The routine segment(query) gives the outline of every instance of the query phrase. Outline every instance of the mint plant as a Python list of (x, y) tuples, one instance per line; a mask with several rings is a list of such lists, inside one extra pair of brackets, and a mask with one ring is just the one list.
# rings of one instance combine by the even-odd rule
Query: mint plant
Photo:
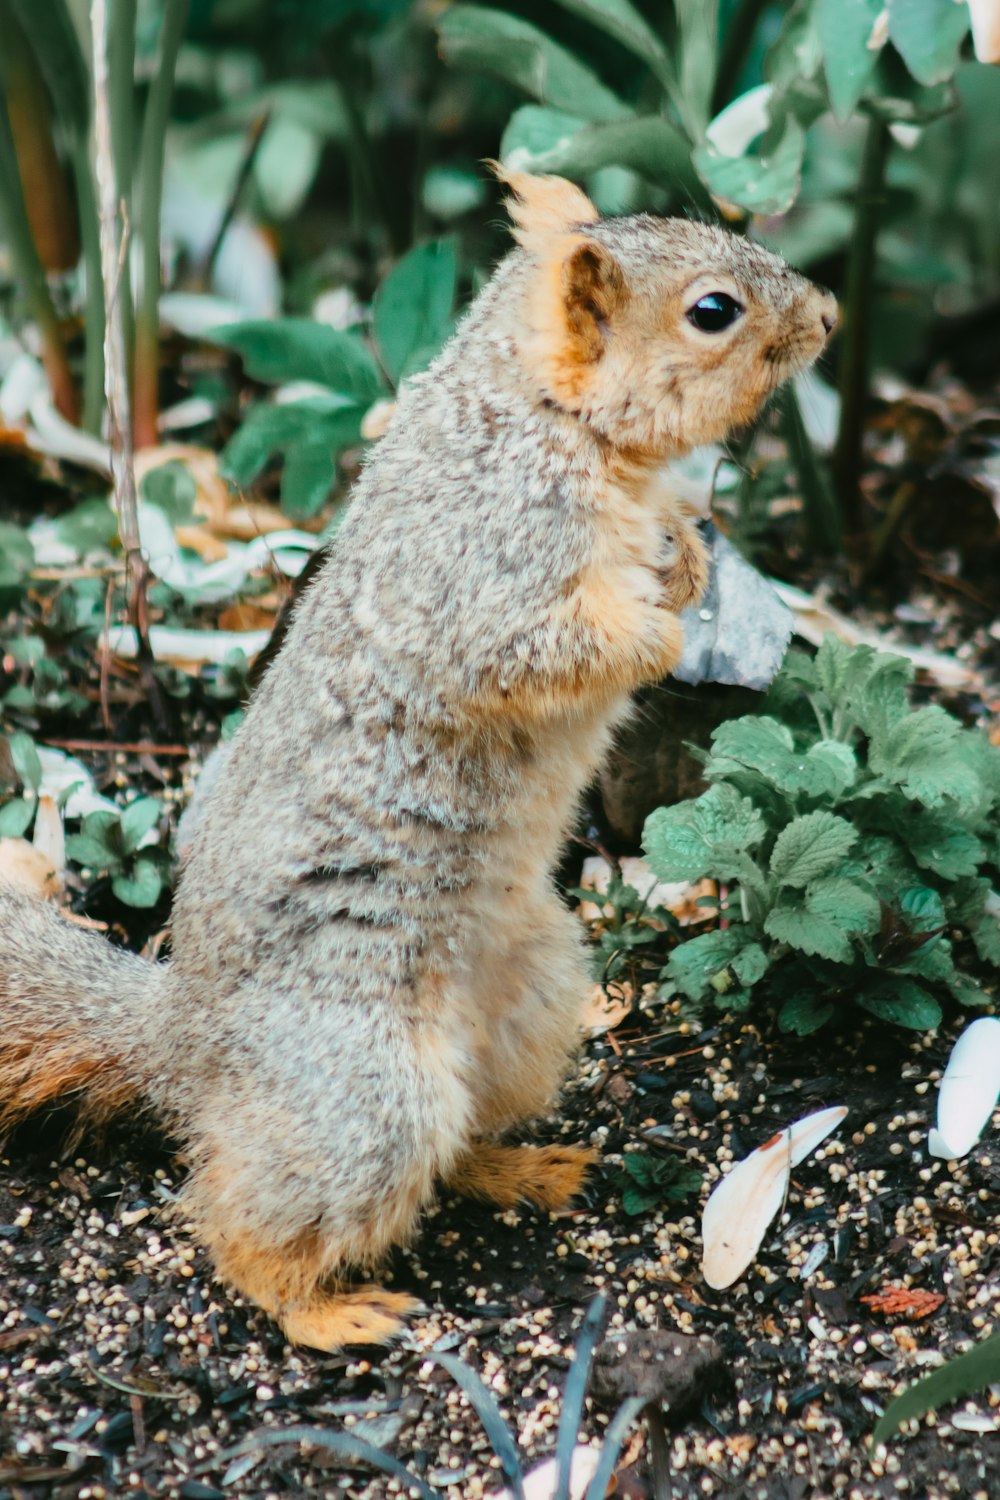
[(728, 721), (715, 730), (703, 769), (710, 788), (700, 797), (652, 813), (645, 826), (643, 843), (654, 873), (663, 881), (715, 879), (720, 889), (720, 926), (680, 944), (670, 956), (663, 978), (689, 999), (739, 1010), (760, 984), (779, 1002), (779, 1027), (802, 1035), (818, 1030), (852, 999), (877, 1016), (914, 1029), (933, 1028), (941, 1018), (941, 995), (972, 1005), (987, 999), (977, 982), (955, 966), (950, 932), (961, 929), (986, 964), (1000, 964), (997, 885), (1000, 868), (1000, 752), (937, 705), (912, 709), (907, 692), (913, 669), (907, 659), (862, 646), (849, 648), (827, 635), (815, 659), (793, 651), (765, 701), (767, 712)]
[(154, 797), (141, 797), (129, 804), (121, 813), (99, 810), (85, 815), (80, 831), (66, 837), (66, 851), (70, 859), (83, 866), (110, 875), (113, 894), (123, 903), (134, 908), (145, 909), (154, 906), (171, 879), (170, 855), (159, 844), (148, 842), (148, 837), (160, 822), (164, 811), (162, 803)]

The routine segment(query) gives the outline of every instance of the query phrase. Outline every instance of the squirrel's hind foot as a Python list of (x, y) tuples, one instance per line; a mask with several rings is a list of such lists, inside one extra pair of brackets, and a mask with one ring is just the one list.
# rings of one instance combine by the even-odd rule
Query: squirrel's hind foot
[(305, 1307), (284, 1309), (278, 1314), (278, 1320), (289, 1342), (329, 1352), (348, 1346), (386, 1344), (403, 1332), (405, 1319), (421, 1309), (421, 1303), (407, 1294), (390, 1292), (374, 1284), (340, 1288), (326, 1294)]
[(565, 1209), (583, 1188), (587, 1170), (599, 1157), (595, 1150), (580, 1146), (512, 1146), (477, 1144), (461, 1156), (448, 1175), (447, 1186), (462, 1194), (510, 1208), (525, 1200), (552, 1213)]

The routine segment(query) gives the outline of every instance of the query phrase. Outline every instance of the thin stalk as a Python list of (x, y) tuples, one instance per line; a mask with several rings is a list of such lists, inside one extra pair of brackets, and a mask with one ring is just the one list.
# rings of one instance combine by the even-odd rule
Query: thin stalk
[(817, 454), (804, 424), (797, 393), (793, 384), (789, 383), (781, 392), (780, 403), (782, 425), (790, 459), (795, 471), (801, 493), (807, 537), (811, 550), (822, 553), (838, 553), (843, 545), (841, 518), (827, 472)]
[(16, 279), (23, 291), (30, 315), (37, 326), (42, 345), (42, 359), (56, 408), (68, 420), (76, 422), (78, 414), (78, 394), (69, 364), (60, 326), (42, 263), (33, 238), (25, 204), (12, 131), (4, 98), (0, 95), (0, 215)]
[(760, 18), (770, 0), (743, 0), (731, 17), (720, 52), (712, 97), (711, 112), (713, 117), (731, 101), (732, 95), (746, 61)]
[[(127, 234), (127, 220), (131, 219), (132, 192), (134, 171), (134, 140), (136, 128), (135, 85), (135, 49), (137, 0), (114, 0), (113, 20), (108, 37), (109, 98), (112, 146), (114, 157), (117, 189), (120, 205), (118, 231), (123, 239)], [(118, 292), (123, 322), (125, 348), (129, 364), (129, 381), (133, 379), (132, 363), (134, 356), (134, 311), (130, 255), (122, 263)]]
[(139, 232), (141, 252), (141, 284), (136, 318), (134, 384), (135, 406), (135, 440), (138, 447), (153, 445), (157, 439), (159, 342), (160, 248), (161, 205), (166, 134), (177, 59), (189, 8), (189, 0), (166, 0), (160, 43), (159, 63), (147, 100), (139, 158), (141, 189)]
[(870, 328), (878, 226), (884, 199), (886, 167), (890, 140), (887, 124), (875, 114), (869, 118), (857, 195), (854, 227), (848, 262), (839, 375), (841, 417), (834, 459), (834, 468), (842, 510), (852, 533), (861, 531), (862, 514), (860, 480), (862, 465), (863, 426), (867, 400), (870, 348)]
[(101, 261), (106, 313), (105, 336), (105, 385), (110, 429), (114, 507), (126, 564), (126, 600), (128, 619), (136, 633), (138, 662), (145, 690), (158, 723), (166, 728), (168, 719), (164, 697), (154, 672), (155, 662), (149, 641), (147, 588), (150, 572), (142, 549), (138, 521), (132, 418), (120, 285), (123, 264), (127, 251), (127, 239), (119, 233), (120, 200), (116, 184), (109, 101), (108, 0), (91, 0), (93, 66), (95, 157), (98, 197)]
[(85, 357), (83, 377), (83, 402), (82, 425), (89, 432), (99, 435), (104, 407), (104, 348), (105, 310), (101, 266), (100, 233), (93, 176), (88, 144), (83, 137), (72, 143), (71, 160), (74, 175), (85, 275), (86, 300), (84, 317), (85, 331)]

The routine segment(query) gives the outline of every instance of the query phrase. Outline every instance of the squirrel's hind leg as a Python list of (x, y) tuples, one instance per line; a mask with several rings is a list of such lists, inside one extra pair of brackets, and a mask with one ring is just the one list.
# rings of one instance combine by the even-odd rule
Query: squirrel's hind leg
[(599, 1157), (595, 1150), (581, 1146), (509, 1146), (477, 1143), (459, 1158), (446, 1178), (446, 1186), (462, 1194), (496, 1204), (503, 1208), (512, 1208), (524, 1200), (551, 1212), (557, 1212), (567, 1207), (583, 1188), (587, 1170)]

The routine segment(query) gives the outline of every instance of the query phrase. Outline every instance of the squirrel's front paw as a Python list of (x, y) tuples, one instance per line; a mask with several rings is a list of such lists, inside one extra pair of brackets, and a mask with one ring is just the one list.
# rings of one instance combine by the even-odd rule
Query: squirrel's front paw
[(696, 525), (687, 520), (679, 519), (664, 530), (656, 571), (664, 590), (663, 606), (676, 613), (698, 602), (707, 588), (709, 570), (708, 551)]

